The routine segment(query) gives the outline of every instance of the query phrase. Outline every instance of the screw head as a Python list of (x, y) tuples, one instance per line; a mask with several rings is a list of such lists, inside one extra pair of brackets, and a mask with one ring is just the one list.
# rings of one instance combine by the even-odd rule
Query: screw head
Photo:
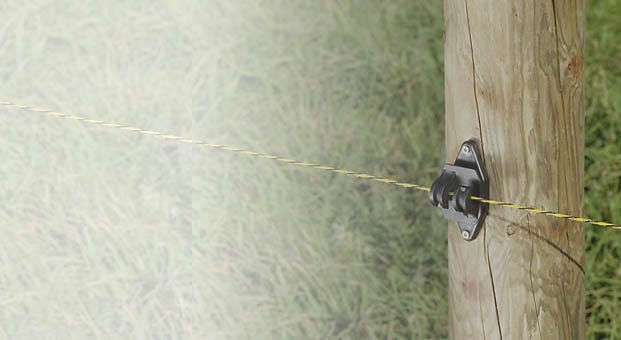
[(470, 235), (471, 234), (467, 231), (465, 230), (461, 232), (462, 237), (467, 240), (468, 238), (469, 240)]
[(469, 154), (471, 151), (471, 149), (469, 145), (464, 145), (462, 149), (464, 153), (465, 153)]

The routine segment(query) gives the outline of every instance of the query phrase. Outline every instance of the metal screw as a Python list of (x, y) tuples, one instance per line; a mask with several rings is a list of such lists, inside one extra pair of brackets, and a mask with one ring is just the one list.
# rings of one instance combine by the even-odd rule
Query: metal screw
[(468, 154), (472, 151), (471, 150), (470, 146), (466, 145), (464, 145), (463, 148), (463, 152), (467, 154)]
[(467, 231), (465, 230), (461, 232), (462, 237), (467, 240), (469, 239), (470, 235), (471, 234)]

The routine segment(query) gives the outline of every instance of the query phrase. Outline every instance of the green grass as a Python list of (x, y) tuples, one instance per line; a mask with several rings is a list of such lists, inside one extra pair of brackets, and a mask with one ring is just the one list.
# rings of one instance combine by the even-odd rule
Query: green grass
[[(214, 221), (206, 225), (194, 225), (195, 258), (211, 265), (194, 268), (200, 277), (208, 278), (197, 284), (205, 306), (199, 314), (207, 334), (217, 338), (291, 339), (296, 338), (378, 338), (446, 336), (446, 225), (429, 206), (423, 195), (318, 172), (209, 152), (196, 154), (195, 162), (201, 164), (193, 179), (201, 187), (218, 189), (194, 195), (195, 219)], [(227, 143), (347, 168), (430, 183), (442, 158), (443, 105), (441, 7), (399, 1), (386, 6), (378, 2), (282, 2), (259, 6), (223, 5), (210, 23), (238, 39), (233, 42), (226, 36), (210, 48), (219, 52), (204, 57), (204, 67), (214, 80), (203, 85), (194, 129)], [(232, 86), (222, 91), (222, 83)], [(229, 19), (238, 16), (242, 23)]]
[[(585, 183), (586, 189), (585, 210), (588, 215), (612, 221), (621, 221), (621, 46), (618, 42), (621, 37), (621, 23), (616, 15), (621, 12), (621, 2), (613, 0), (590, 2), (588, 14), (586, 44), (586, 116)], [(603, 230), (596, 228), (587, 228), (586, 280), (587, 284), (587, 327), (589, 338), (610, 339), (621, 337), (621, 239), (618, 231)]]
[[(202, 339), (447, 338), (447, 273), (446, 224), (422, 194), (319, 172), (192, 147), (2, 108), (0, 131), (0, 306), (0, 339), (49, 339), (122, 338)], [(444, 159), (443, 104), (442, 10), (440, 1), (258, 1), (102, 2), (98, 4), (44, 0), (23, 4), (14, 0), (0, 4), (0, 92), (6, 99), (208, 140), (425, 184), (431, 183)], [(621, 222), (621, 46), (620, 2), (604, 0), (589, 3), (586, 55), (587, 86), (586, 213), (591, 217)], [(589, 339), (621, 337), (621, 250), (619, 233), (587, 226), (587, 303)]]

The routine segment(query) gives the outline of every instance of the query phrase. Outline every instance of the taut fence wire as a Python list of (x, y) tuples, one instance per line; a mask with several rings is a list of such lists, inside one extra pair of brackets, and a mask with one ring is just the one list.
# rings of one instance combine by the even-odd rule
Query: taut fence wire
[[(43, 114), (54, 117), (79, 121), (86, 124), (136, 133), (187, 144), (198, 145), (214, 149), (236, 153), (251, 157), (272, 160), (281, 163), (344, 175), (363, 180), (367, 180), (404, 188), (427, 192), (431, 191), (429, 187), (421, 185), (373, 175), (360, 172), (347, 170), (278, 156), (270, 154), (262, 153), (237, 147), (211, 143), (203, 140), (183, 137), (152, 130), (144, 129), (127, 125), (98, 120), (38, 107), (17, 104), (9, 101), (0, 101), (0, 105), (5, 107)], [(621, 225), (613, 223), (591, 219), (586, 217), (576, 216), (560, 212), (552, 211), (476, 196), (470, 196), (471, 200), (512, 209), (520, 210), (535, 214), (539, 214), (561, 219), (589, 224), (610, 229), (621, 230)]]

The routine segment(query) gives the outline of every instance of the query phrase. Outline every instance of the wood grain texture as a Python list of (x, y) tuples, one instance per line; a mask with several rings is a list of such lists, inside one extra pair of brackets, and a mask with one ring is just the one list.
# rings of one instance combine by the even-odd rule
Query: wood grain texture
[[(583, 72), (584, 0), (540, 1), (445, 0), (445, 77), (447, 162), (453, 162), (461, 142), (473, 137), (477, 139), (482, 150), (490, 180), (490, 197), (495, 199), (578, 215), (582, 213), (583, 191)], [(475, 241), (463, 241), (454, 223), (449, 223), (449, 281), (450, 337), (456, 339), (585, 339), (584, 275), (584, 225), (543, 216), (537, 216), (501, 207), (491, 207), (483, 230)]]

